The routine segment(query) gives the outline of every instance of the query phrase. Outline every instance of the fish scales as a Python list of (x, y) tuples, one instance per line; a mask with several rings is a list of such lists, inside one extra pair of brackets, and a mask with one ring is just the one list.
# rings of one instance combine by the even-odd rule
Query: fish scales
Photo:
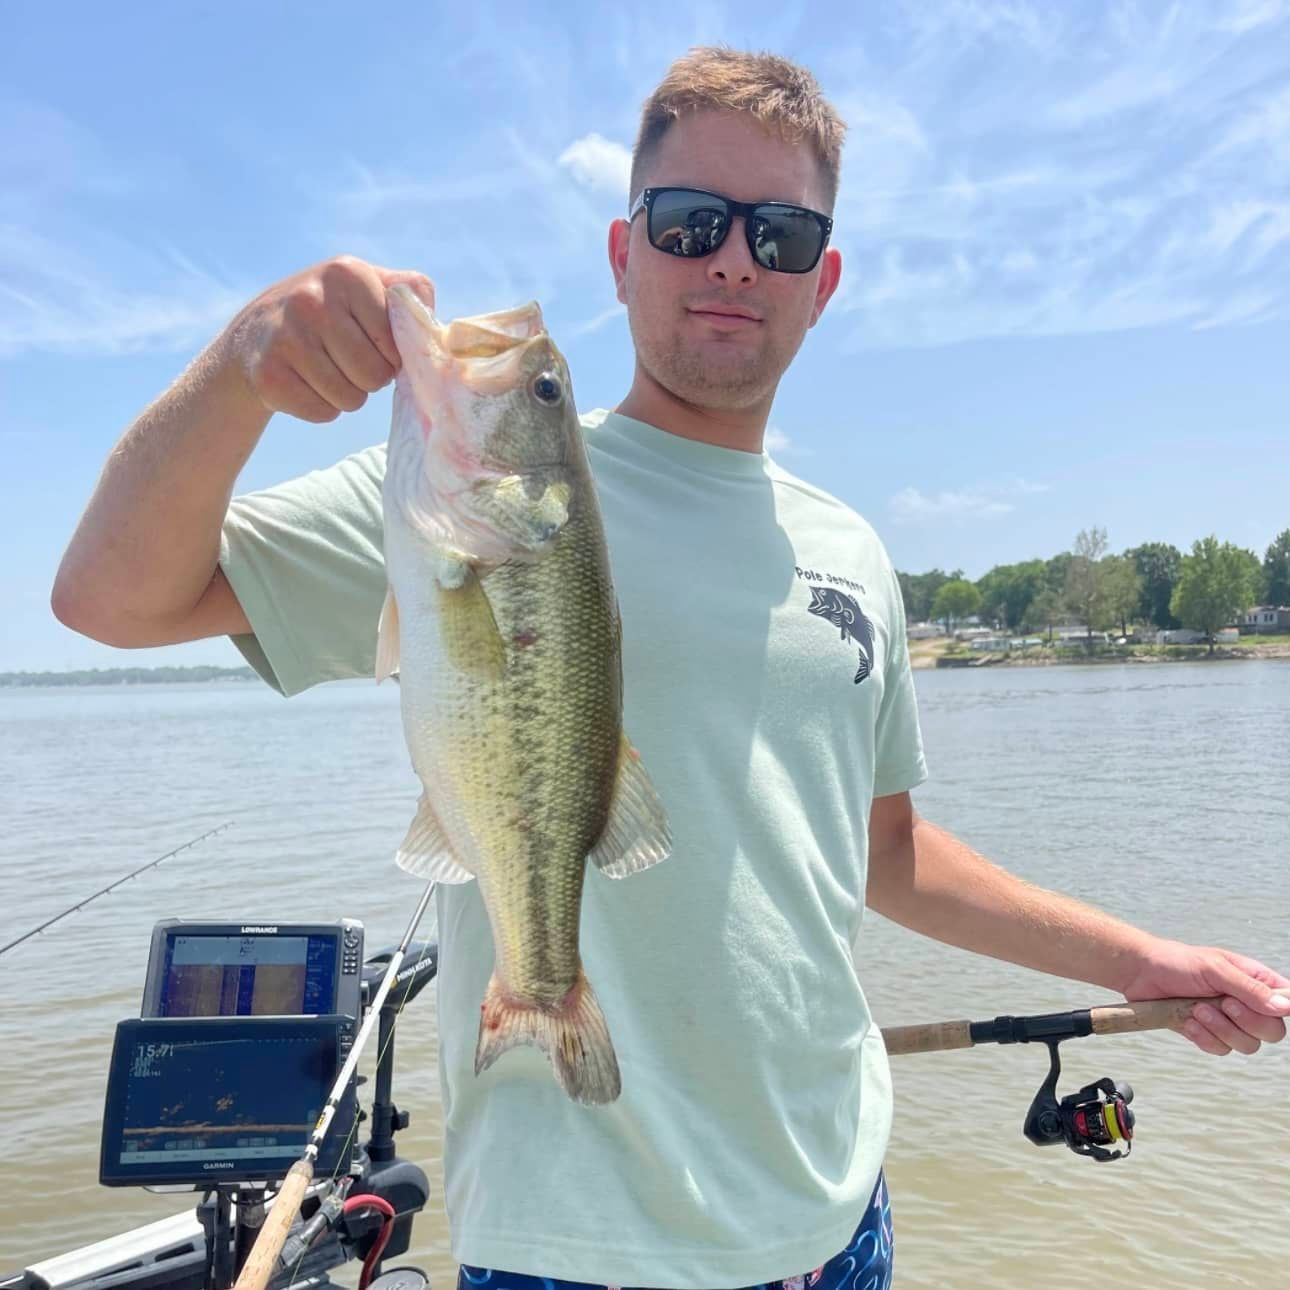
[[(612, 792), (621, 717), (620, 685), (611, 660), (616, 636), (609, 606), (607, 568), (597, 568), (596, 515), (573, 515), (548, 555), (534, 565), (504, 565), (480, 581), (507, 651), (503, 678), (478, 690), (474, 704), (456, 706), (454, 729), (444, 732), (446, 761), (460, 770), (464, 829), (479, 842), (478, 876), (492, 926), (501, 981), (510, 990), (552, 1005), (563, 999), (575, 982), (580, 965), (577, 946), (584, 860), (603, 831)], [(452, 630), (450, 614), (442, 619), (445, 631)]]

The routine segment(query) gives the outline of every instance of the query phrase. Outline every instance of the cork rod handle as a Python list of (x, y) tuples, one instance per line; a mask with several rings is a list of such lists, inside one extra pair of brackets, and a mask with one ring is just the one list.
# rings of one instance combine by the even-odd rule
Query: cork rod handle
[[(1176, 998), (1121, 1003), (1089, 1009), (1094, 1034), (1114, 1034), (1180, 1027), (1197, 1004), (1207, 1002), (1217, 1006), (1218, 998)], [(888, 1054), (895, 1056), (974, 1047), (968, 1020), (963, 1020), (884, 1028), (882, 1032)]]
[(264, 1290), (273, 1275), (292, 1223), (297, 1216), (314, 1173), (312, 1160), (307, 1157), (296, 1162), (291, 1168), (261, 1229), (235, 1285), (234, 1290)]

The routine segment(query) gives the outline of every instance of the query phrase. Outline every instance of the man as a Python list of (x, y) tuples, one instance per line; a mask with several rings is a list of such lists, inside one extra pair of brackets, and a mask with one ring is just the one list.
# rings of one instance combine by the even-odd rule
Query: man
[[(445, 1195), (464, 1283), (517, 1285), (527, 1276), (603, 1285), (736, 1286), (799, 1278), (837, 1258), (878, 1286), (890, 1279), (891, 1245), (881, 1168), (892, 1110), (887, 1066), (850, 958), (864, 906), (949, 943), (1138, 997), (1222, 995), (1185, 1025), (1189, 1038), (1210, 1053), (1249, 1052), (1284, 1037), (1290, 980), (1246, 957), (1162, 939), (1005, 874), (914, 812), (908, 792), (925, 777), (897, 579), (873, 531), (838, 501), (784, 473), (761, 453), (777, 381), (838, 286), (842, 260), (827, 244), (844, 127), (807, 72), (777, 58), (701, 49), (678, 61), (646, 105), (633, 162), (631, 218), (612, 223), (608, 256), (637, 352), (634, 382), (616, 411), (583, 418), (623, 613), (626, 723), (670, 812), (675, 842), (673, 858), (617, 889), (588, 877), (582, 943), (623, 1065), (623, 1095), (608, 1108), (575, 1107), (552, 1083), (539, 1056), (518, 1051), (477, 1079), (472, 1069), (475, 1021), (493, 956), (475, 884), (440, 891), (440, 1034), (445, 1126)], [(385, 289), (404, 280), (432, 299), (424, 278), (343, 259), (305, 270), (259, 295), (128, 431), (109, 461), (59, 571), (53, 606), (64, 623), (112, 644), (139, 647), (226, 633), (284, 694), (333, 677), (371, 675), (381, 596), (380, 447), (278, 489), (229, 502), (235, 478), (275, 410), (327, 422), (390, 382), (398, 363), (385, 312)]]

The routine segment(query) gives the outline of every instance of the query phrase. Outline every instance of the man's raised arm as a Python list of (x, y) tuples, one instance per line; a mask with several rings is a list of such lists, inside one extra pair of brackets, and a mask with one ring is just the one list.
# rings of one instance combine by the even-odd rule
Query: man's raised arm
[(433, 305), (432, 286), (422, 274), (384, 269), (347, 256), (319, 264), (274, 285), (248, 304), (169, 388), (134, 421), (111, 452), (60, 565), (51, 597), (54, 614), (68, 627), (107, 644), (123, 647), (153, 646), (250, 630), (245, 614), (218, 567), (221, 528), (236, 479), (275, 411), (320, 424), (362, 406), (368, 395), (389, 383), (399, 364), (386, 312), (385, 289), (395, 282), (407, 282)]

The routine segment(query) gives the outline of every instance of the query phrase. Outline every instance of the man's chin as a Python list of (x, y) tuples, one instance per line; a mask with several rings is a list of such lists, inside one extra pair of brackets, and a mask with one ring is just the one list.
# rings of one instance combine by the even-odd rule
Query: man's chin
[(689, 363), (664, 365), (654, 373), (654, 379), (677, 398), (695, 407), (717, 411), (742, 411), (772, 399), (778, 380), (768, 380), (763, 366), (752, 369), (746, 364), (726, 364), (719, 362), (705, 363), (702, 367)]

